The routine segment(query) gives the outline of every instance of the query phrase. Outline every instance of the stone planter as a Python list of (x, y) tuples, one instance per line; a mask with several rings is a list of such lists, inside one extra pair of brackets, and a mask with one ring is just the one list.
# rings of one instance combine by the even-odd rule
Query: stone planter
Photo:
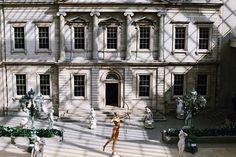
[[(192, 138), (197, 142), (195, 143), (236, 143), (236, 136), (204, 136), (198, 137), (194, 136), (196, 137), (189, 137)], [(174, 143), (178, 143), (179, 138), (175, 136), (167, 136), (166, 134), (166, 130), (163, 130), (161, 133), (162, 137), (162, 141), (165, 143), (173, 144)]]

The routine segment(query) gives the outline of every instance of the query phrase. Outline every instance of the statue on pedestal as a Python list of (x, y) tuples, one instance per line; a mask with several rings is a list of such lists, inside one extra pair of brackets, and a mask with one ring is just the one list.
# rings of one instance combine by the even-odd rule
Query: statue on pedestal
[(52, 108), (49, 108), (47, 112), (48, 119), (49, 125), (49, 127), (47, 128), (52, 129), (54, 126), (54, 119), (53, 115), (54, 111)]
[(151, 110), (147, 107), (145, 107), (145, 111), (144, 122), (144, 127), (150, 129), (154, 128), (153, 122), (154, 122), (153, 118), (153, 114)]
[(195, 90), (194, 88), (190, 93), (190, 94), (183, 96), (182, 102), (183, 102), (184, 107), (183, 107), (186, 118), (185, 116), (185, 126), (189, 128), (192, 126), (192, 117), (205, 108), (206, 104), (206, 100), (203, 96), (199, 95), (198, 94)]
[(176, 116), (178, 119), (184, 119), (184, 109), (183, 100), (179, 97), (175, 100), (177, 101)]
[[(110, 121), (114, 123), (114, 128), (113, 126), (112, 134), (110, 138), (108, 140), (104, 145), (103, 147), (103, 151), (104, 151), (106, 147), (109, 143), (113, 141), (112, 148), (112, 152), (111, 157), (120, 157), (115, 151), (115, 146), (117, 142), (119, 134), (119, 131), (121, 120), (120, 116), (118, 112), (114, 112), (114, 116), (112, 120)], [(124, 117), (123, 118), (129, 117), (129, 113), (126, 113)]]
[(43, 157), (44, 144), (45, 145), (46, 144), (44, 140), (41, 138), (37, 136), (35, 136), (35, 140), (34, 145), (31, 152), (31, 157)]
[(89, 128), (92, 129), (96, 129), (97, 125), (96, 124), (97, 120), (96, 119), (96, 114), (93, 108), (92, 107), (90, 112), (89, 119)]

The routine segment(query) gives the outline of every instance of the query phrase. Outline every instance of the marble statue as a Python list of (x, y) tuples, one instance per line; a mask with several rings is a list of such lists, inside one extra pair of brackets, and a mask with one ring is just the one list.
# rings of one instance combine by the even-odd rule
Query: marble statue
[(180, 119), (184, 119), (184, 111), (183, 106), (184, 108), (183, 101), (179, 96), (176, 100), (177, 102), (176, 115), (177, 118)]
[(54, 119), (53, 115), (54, 111), (52, 108), (49, 108), (47, 111), (48, 120), (49, 124), (49, 127), (47, 128), (52, 129), (54, 126)]
[(144, 127), (146, 128), (150, 128), (148, 129), (153, 128), (154, 128), (153, 122), (154, 122), (153, 118), (153, 114), (151, 110), (147, 107), (145, 107), (145, 111), (144, 122)]
[(37, 136), (35, 138), (35, 142), (33, 148), (31, 152), (31, 157), (43, 157), (43, 153), (45, 142), (43, 139)]
[(181, 157), (184, 151), (185, 147), (185, 139), (187, 135), (188, 137), (187, 133), (186, 133), (181, 129), (178, 136), (179, 136), (178, 146), (179, 156), (180, 157)]
[(189, 110), (187, 111), (187, 115), (185, 119), (185, 126), (187, 126), (191, 127), (192, 123), (192, 112), (193, 111)]
[(97, 125), (96, 124), (97, 120), (96, 119), (96, 114), (94, 109), (92, 107), (90, 112), (89, 119), (89, 128), (92, 129), (96, 129)]

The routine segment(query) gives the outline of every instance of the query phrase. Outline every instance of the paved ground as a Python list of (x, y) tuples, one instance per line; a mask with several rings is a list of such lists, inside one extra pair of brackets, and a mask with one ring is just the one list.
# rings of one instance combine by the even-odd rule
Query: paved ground
[[(56, 122), (54, 126), (65, 129), (64, 137), (64, 141), (60, 142), (58, 137), (45, 139), (46, 143), (44, 154), (44, 157), (108, 157), (111, 152), (111, 145), (108, 145), (104, 153), (102, 147), (110, 135), (112, 129), (112, 125), (107, 119), (102, 122), (98, 122), (96, 131), (88, 129), (86, 122)], [(167, 121), (163, 122), (155, 122), (155, 129), (149, 130), (145, 130), (141, 122), (127, 120), (128, 124), (129, 125), (123, 124), (120, 133), (119, 140), (117, 146), (117, 152), (123, 157), (178, 157), (177, 147), (176, 144), (163, 144), (160, 137), (160, 130), (169, 128), (170, 127), (175, 127), (180, 128), (183, 124), (183, 120), (178, 120), (173, 117), (167, 117)], [(220, 144), (198, 144), (199, 151), (195, 154), (185, 152), (184, 157), (236, 157), (236, 143), (232, 144), (226, 144), (222, 143)], [(28, 144), (28, 140), (26, 138), (18, 137), (15, 145), (10, 143), (10, 138), (4, 137), (0, 137), (0, 157), (28, 157), (31, 155), (26, 152)], [(26, 115), (21, 114), (4, 117), (0, 117), (0, 125), (17, 126), (19, 123), (21, 118)], [(215, 126), (213, 122), (205, 116), (197, 116), (194, 121), (194, 125), (197, 127)], [(47, 128), (47, 121), (37, 120), (36, 123), (36, 128)]]

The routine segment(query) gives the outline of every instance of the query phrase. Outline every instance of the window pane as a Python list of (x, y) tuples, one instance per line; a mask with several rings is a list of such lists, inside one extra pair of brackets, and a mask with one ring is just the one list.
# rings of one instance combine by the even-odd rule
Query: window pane
[(85, 76), (83, 75), (74, 75), (74, 96), (85, 96)]
[(150, 94), (150, 75), (140, 75), (139, 78), (139, 96), (149, 96)]
[(74, 48), (77, 49), (84, 49), (85, 45), (84, 47), (85, 43), (85, 41), (84, 37), (85, 33), (84, 35), (85, 31), (84, 33), (84, 27), (74, 27)]
[(198, 94), (203, 95), (207, 95), (207, 75), (203, 74), (199, 74), (197, 80), (197, 90)]
[(40, 27), (38, 28), (39, 32), (39, 48), (42, 49), (49, 49), (49, 27)]
[(15, 45), (15, 49), (24, 49), (25, 48), (24, 37), (24, 27), (14, 27), (14, 37)]
[(174, 95), (183, 95), (183, 91), (184, 81), (184, 75), (182, 74), (175, 74), (174, 77)]
[(40, 91), (42, 95), (50, 95), (50, 75), (46, 74), (42, 75), (40, 75)]
[(175, 49), (185, 49), (185, 37), (186, 33), (185, 35), (186, 31), (186, 28), (184, 27), (176, 27), (175, 30)]
[(107, 49), (117, 49), (117, 27), (107, 27)]
[(140, 27), (140, 46), (139, 44), (140, 49), (149, 49), (150, 45), (150, 28), (148, 27)]
[(199, 28), (199, 49), (208, 49), (209, 47), (209, 30), (211, 29), (204, 27), (203, 28)]
[(16, 77), (16, 91), (17, 95), (25, 95), (26, 93), (26, 75), (24, 74), (17, 74)]

